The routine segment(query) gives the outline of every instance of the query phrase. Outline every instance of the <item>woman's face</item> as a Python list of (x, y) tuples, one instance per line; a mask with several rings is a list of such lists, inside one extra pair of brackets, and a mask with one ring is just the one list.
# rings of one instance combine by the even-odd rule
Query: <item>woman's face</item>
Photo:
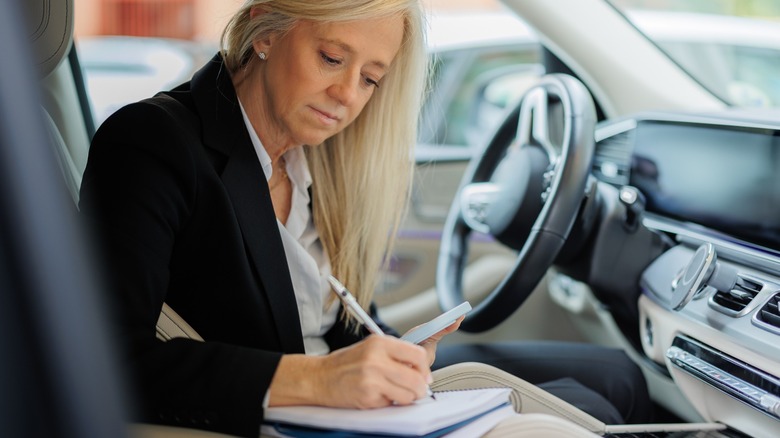
[(302, 21), (283, 37), (271, 40), (269, 45), (255, 44), (256, 51), (267, 51), (268, 58), (259, 71), (261, 104), (262, 121), (255, 128), (264, 133), (260, 139), (265, 143), (271, 141), (282, 147), (293, 147), (299, 145), (317, 145), (346, 127), (357, 117), (381, 82), (401, 45), (403, 33), (403, 20), (400, 16), (387, 18), (337, 23), (317, 23)]

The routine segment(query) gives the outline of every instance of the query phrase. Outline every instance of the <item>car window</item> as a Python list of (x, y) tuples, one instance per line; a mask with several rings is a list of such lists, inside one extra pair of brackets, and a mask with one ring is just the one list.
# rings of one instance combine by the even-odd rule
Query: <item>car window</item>
[[(780, 50), (727, 44), (687, 44), (676, 42), (662, 43), (662, 47), (687, 70), (711, 90), (716, 90), (724, 99), (737, 106), (752, 107), (767, 107), (780, 105)], [(721, 68), (708, 68), (714, 64)]]
[(96, 126), (100, 125), (108, 116), (121, 107), (129, 103), (152, 96), (159, 91), (167, 90), (187, 81), (204, 60), (201, 46), (191, 41), (164, 38), (125, 36), (93, 36), (79, 38), (75, 41), (93, 111)]
[(632, 22), (693, 77), (715, 94), (731, 105), (742, 107), (780, 107), (780, 20), (780, 3), (770, 0), (735, 2), (700, 2), (688, 0), (670, 0), (661, 2), (642, 0), (611, 0), (612, 4), (627, 16)]
[(434, 84), (439, 89), (438, 100), (429, 104), (439, 106), (441, 120), (434, 125), (436, 129), (435, 142), (441, 144), (464, 146), (479, 144), (495, 126), (500, 112), (524, 92), (526, 88), (544, 72), (539, 62), (539, 52), (536, 46), (516, 47), (488, 48), (457, 51), (440, 54)]
[(433, 68), (430, 91), (421, 115), (419, 143), (426, 146), (451, 146), (464, 149), (480, 144), (500, 119), (499, 114), (519, 95), (525, 91), (526, 84), (536, 80), (544, 72), (540, 65), (540, 46), (533, 30), (512, 12), (501, 8), (493, 10), (459, 12), (442, 10), (432, 14), (428, 34), (428, 48)]

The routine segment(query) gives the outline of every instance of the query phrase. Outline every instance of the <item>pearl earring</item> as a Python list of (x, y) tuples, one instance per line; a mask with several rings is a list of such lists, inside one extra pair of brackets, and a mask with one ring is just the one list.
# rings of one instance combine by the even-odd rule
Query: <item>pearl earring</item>
[(267, 57), (266, 53), (261, 51), (261, 52), (258, 53), (258, 56), (260, 60), (264, 61), (268, 58)]

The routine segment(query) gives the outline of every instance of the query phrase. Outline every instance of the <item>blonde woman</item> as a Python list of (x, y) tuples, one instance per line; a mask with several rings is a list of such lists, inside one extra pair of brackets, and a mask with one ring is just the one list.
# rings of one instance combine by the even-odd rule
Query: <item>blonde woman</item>
[[(132, 387), (138, 396), (135, 420), (214, 430), (240, 436), (257, 436), (266, 406), (308, 404), (362, 408), (411, 403), (427, 394), (438, 339), (457, 329), (458, 322), (417, 346), (390, 336), (366, 336), (333, 298), (326, 278), (332, 273), (354, 292), (362, 306), (369, 310), (379, 268), (390, 247), (409, 193), (417, 119), (427, 78), (423, 15), (419, 0), (249, 0), (237, 11), (223, 33), (223, 49), (184, 85), (121, 109), (103, 123), (93, 140), (81, 190), (80, 211), (94, 224), (104, 250), (108, 283), (118, 316), (118, 333)], [(155, 338), (155, 325), (163, 303), (171, 305), (206, 341), (179, 338), (164, 342)]]
[[(368, 336), (359, 330), (330, 294), (326, 277), (332, 272), (353, 290), (361, 304), (368, 308), (382, 259), (389, 246), (388, 232), (396, 229), (409, 189), (416, 122), (425, 86), (426, 64), (422, 10), (418, 0), (266, 1), (246, 1), (230, 22), (223, 35), (223, 49), (184, 85), (120, 110), (102, 125), (93, 141), (81, 191), (80, 209), (98, 228), (104, 249), (133, 387), (138, 389), (140, 419), (210, 429), (238, 435), (257, 436), (264, 405), (313, 404), (366, 408), (409, 403), (426, 395), (438, 334), (422, 347), (388, 336)], [(207, 342), (177, 339), (164, 343), (155, 338), (155, 323), (163, 302), (173, 307)]]

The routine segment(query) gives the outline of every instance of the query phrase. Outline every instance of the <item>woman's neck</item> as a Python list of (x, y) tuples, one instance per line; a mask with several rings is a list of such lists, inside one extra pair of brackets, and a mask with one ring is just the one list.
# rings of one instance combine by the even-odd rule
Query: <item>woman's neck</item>
[(261, 85), (261, 81), (253, 79), (259, 77), (259, 73), (251, 62), (248, 67), (232, 75), (234, 87), (238, 98), (251, 124), (264, 148), (271, 159), (272, 163), (276, 163), (281, 159), (285, 152), (297, 146), (286, 137), (277, 126), (268, 108), (267, 102), (264, 98), (265, 94)]

